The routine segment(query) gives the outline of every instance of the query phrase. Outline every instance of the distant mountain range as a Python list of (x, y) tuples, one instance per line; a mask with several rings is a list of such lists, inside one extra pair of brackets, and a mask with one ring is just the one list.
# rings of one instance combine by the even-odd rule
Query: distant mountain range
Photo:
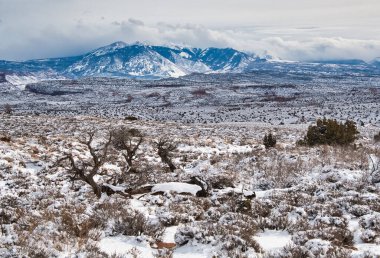
[(8, 61), (0, 61), (0, 71), (6, 72), (23, 73), (31, 73), (46, 72), (71, 78), (84, 77), (135, 77), (152, 78), (177, 77), (196, 72), (201, 73), (212, 73), (241, 72), (245, 70), (250, 63), (259, 60), (257, 56), (245, 53), (229, 48), (205, 48), (207, 49), (193, 48), (154, 46), (138, 43), (129, 45), (123, 42), (116, 42), (112, 44), (95, 50), (83, 55), (79, 56), (61, 58), (41, 59), (20, 62)]
[[(123, 77), (153, 79), (171, 77), (178, 77), (194, 73), (237, 73), (263, 69), (273, 69), (291, 67), (291, 69), (297, 69), (294, 62), (286, 62), (270, 60), (259, 57), (253, 54), (246, 53), (230, 48), (209, 48), (203, 49), (199, 48), (154, 46), (139, 43), (131, 44), (127, 44), (123, 42), (116, 42), (114, 43), (97, 49), (83, 55), (71, 57), (42, 59), (30, 60), (21, 62), (0, 60), (0, 74), (8, 74), (10, 79), (7, 80), (12, 80), (12, 75), (25, 75), (29, 76), (29, 80), (50, 79), (93, 77)], [(340, 66), (354, 66), (362, 69), (375, 69), (380, 68), (380, 58), (376, 58), (372, 63), (367, 63), (361, 60), (340, 60), (317, 62), (325, 68), (332, 64)]]

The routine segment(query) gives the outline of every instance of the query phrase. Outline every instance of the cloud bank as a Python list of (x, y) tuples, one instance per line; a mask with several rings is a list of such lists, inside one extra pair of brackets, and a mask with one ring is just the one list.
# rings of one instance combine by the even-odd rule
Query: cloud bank
[(214, 0), (206, 1), (195, 0), (191, 3), (183, 0), (142, 0), (138, 1), (122, 0), (101, 1), (97, 0), (67, 0), (63, 1), (51, 0), (0, 0), (0, 59), (13, 60), (68, 56), (82, 54), (94, 49), (120, 40), (129, 43), (140, 41), (157, 45), (183, 45), (195, 47), (230, 47), (245, 51), (253, 52), (259, 55), (270, 55), (280, 59), (301, 61), (343, 59), (361, 59), (369, 61), (380, 55), (380, 18), (377, 14), (380, 2), (372, 0), (363, 1), (349, 0), (337, 0), (333, 2), (326, 0), (315, 2), (300, 0), (283, 1), (275, 0), (262, 1), (254, 0), (218, 1)]

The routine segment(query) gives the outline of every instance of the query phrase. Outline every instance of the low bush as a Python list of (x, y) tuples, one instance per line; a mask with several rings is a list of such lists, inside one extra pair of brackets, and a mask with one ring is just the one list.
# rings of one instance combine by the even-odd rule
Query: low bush
[(175, 243), (180, 246), (185, 245), (190, 242), (193, 246), (194, 243), (219, 245), (220, 249), (219, 251), (224, 254), (220, 257), (245, 257), (249, 250), (257, 252), (262, 252), (260, 245), (255, 241), (253, 237), (259, 230), (257, 222), (252, 218), (250, 216), (232, 212), (226, 212), (216, 223), (202, 222), (197, 222), (179, 227), (175, 235)]
[(138, 120), (138, 118), (134, 116), (126, 116), (124, 119), (128, 121), (134, 121)]
[(0, 134), (0, 141), (5, 142), (11, 142), (11, 137), (8, 135), (4, 135)]
[(145, 215), (137, 211), (130, 211), (129, 214), (124, 214), (116, 219), (112, 232), (113, 235), (117, 235), (120, 234), (128, 236), (138, 236), (143, 235), (150, 236), (155, 238), (159, 238), (163, 233), (163, 228), (160, 223), (153, 223), (148, 220)]

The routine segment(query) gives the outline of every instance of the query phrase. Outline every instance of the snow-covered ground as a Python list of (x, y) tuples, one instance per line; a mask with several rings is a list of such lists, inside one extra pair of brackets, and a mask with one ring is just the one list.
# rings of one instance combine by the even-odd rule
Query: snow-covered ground
[(292, 243), (291, 240), (291, 236), (288, 232), (284, 231), (270, 230), (265, 231), (265, 232), (257, 234), (254, 238), (265, 251), (271, 251), (281, 249), (288, 245)]
[(185, 77), (165, 79), (159, 81), (103, 78), (85, 78), (78, 80), (55, 80), (35, 82), (42, 79), (25, 76), (6, 75), (10, 83), (0, 83), (1, 92), (0, 105), (9, 104), (16, 114), (45, 114), (61, 116), (82, 115), (90, 115), (104, 117), (124, 118), (131, 116), (145, 120), (172, 121), (187, 123), (229, 123), (233, 122), (250, 123), (262, 123), (274, 126), (307, 124), (319, 117), (324, 117), (342, 120), (350, 119), (367, 126), (380, 126), (380, 76), (361, 74), (326, 74), (322, 76), (316, 71), (300, 74), (295, 70), (284, 74), (258, 73), (232, 74), (193, 74)]
[[(46, 116), (0, 115), (0, 257), (278, 257), (375, 257), (380, 255), (380, 185), (372, 180), (375, 176), (380, 153), (380, 144), (372, 139), (380, 127), (359, 124), (360, 136), (355, 145), (346, 147), (330, 146), (302, 147), (295, 144), (306, 132), (305, 124), (273, 126), (263, 123), (186, 124), (173, 122), (135, 121), (85, 116)], [(95, 182), (113, 191), (111, 195), (104, 193), (98, 198), (89, 184), (81, 180), (71, 180), (70, 162), (58, 160), (71, 153), (78, 168), (89, 169), (93, 167), (92, 158), (85, 141), (89, 131), (96, 131), (92, 145), (97, 156), (101, 155), (110, 130), (121, 126), (139, 130), (144, 136), (133, 163), (134, 171), (129, 170), (121, 151), (111, 147), (106, 160), (94, 178)], [(160, 137), (165, 137), (177, 143), (178, 148), (170, 154), (176, 169), (172, 172), (157, 154), (156, 143)], [(263, 135), (271, 130), (277, 135), (278, 142), (275, 148), (265, 149), (262, 143)], [(201, 184), (194, 183), (194, 178), (200, 179)]]

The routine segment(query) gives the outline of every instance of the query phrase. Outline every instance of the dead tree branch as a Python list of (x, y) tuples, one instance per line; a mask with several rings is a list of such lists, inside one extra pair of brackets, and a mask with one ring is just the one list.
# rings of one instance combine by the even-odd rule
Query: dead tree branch
[(143, 141), (143, 136), (141, 132), (139, 130), (135, 129), (128, 129), (124, 127), (119, 128), (113, 131), (113, 140), (112, 142), (115, 149), (122, 151), (122, 154), (128, 166), (128, 171), (136, 171), (133, 167), (133, 161), (136, 157), (137, 153), (137, 151)]
[(91, 156), (91, 160), (81, 160), (74, 157), (72, 153), (68, 153), (62, 158), (57, 161), (56, 164), (60, 164), (64, 161), (68, 161), (68, 170), (70, 173), (70, 180), (81, 180), (85, 182), (91, 186), (94, 193), (99, 199), (104, 191), (109, 195), (116, 192), (110, 187), (106, 185), (100, 185), (94, 180), (94, 176), (98, 174), (101, 167), (106, 161), (108, 157), (108, 154), (112, 140), (112, 133), (109, 133), (107, 140), (104, 145), (97, 149), (92, 145), (94, 138), (96, 132), (88, 132), (88, 139), (84, 141), (81, 141), (86, 147)]
[(160, 138), (155, 144), (157, 151), (157, 153), (160, 157), (163, 163), (167, 164), (168, 165), (171, 172), (173, 172), (176, 168), (172, 161), (172, 153), (177, 149), (177, 145), (172, 141), (166, 138)]

